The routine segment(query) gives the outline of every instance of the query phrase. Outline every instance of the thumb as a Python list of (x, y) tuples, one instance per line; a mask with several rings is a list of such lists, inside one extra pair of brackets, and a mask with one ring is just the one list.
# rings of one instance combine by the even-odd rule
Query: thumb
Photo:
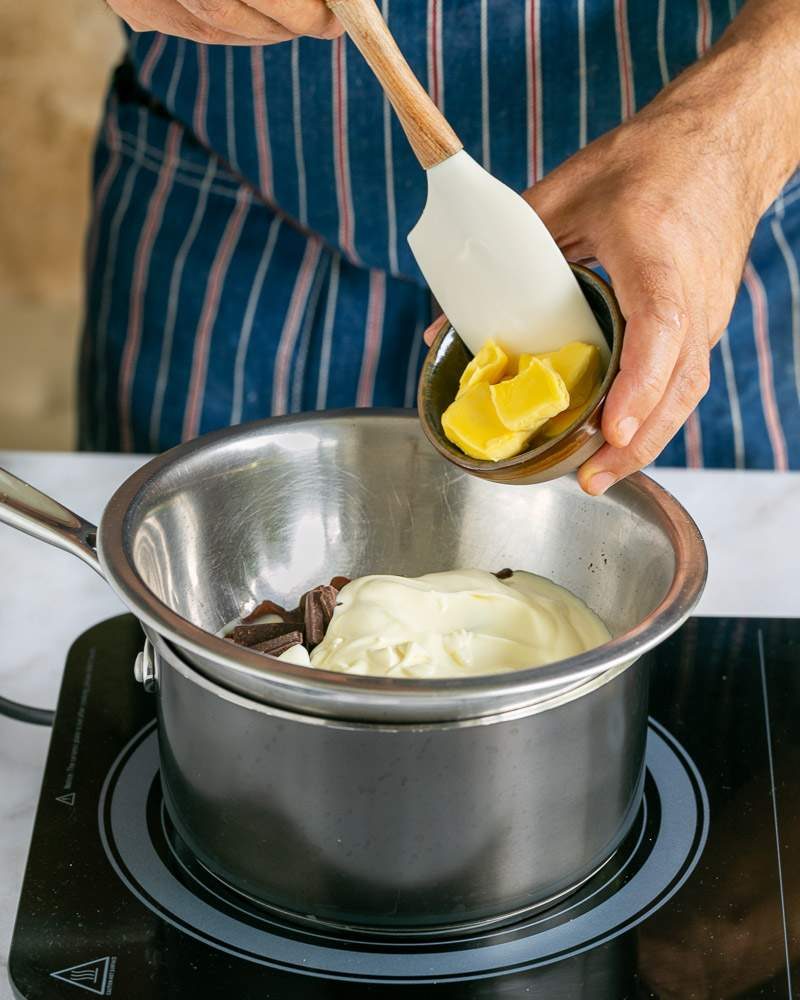
[(440, 315), (430, 324), (423, 333), (423, 338), (425, 343), (428, 347), (432, 346), (433, 342), (439, 334), (449, 323), (446, 316)]

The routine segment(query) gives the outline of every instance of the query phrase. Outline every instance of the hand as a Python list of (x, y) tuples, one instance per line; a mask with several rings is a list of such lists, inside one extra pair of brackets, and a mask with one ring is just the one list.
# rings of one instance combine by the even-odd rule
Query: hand
[(269, 45), (303, 35), (321, 38), (334, 38), (342, 33), (343, 28), (322, 0), (215, 0), (108, 0), (110, 7), (136, 32), (156, 31), (208, 44), (243, 45)]
[[(754, 2), (743, 22), (735, 25), (718, 49), (679, 78), (640, 113), (569, 159), (523, 195), (539, 214), (570, 261), (599, 261), (610, 275), (627, 325), (619, 372), (608, 395), (603, 416), (604, 446), (579, 470), (579, 483), (589, 494), (601, 494), (615, 482), (653, 461), (695, 408), (709, 387), (709, 353), (727, 326), (757, 221), (798, 163), (797, 137), (783, 138), (790, 125), (777, 114), (776, 95), (765, 82), (765, 73), (739, 45), (767, 33), (766, 7), (779, 8), (783, 2)], [(800, 77), (794, 61), (793, 95), (800, 96)], [(756, 47), (757, 61), (771, 61)]]

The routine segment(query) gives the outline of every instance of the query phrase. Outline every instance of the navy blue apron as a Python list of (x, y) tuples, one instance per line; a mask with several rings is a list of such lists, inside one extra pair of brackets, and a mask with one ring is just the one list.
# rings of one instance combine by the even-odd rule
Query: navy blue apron
[[(405, 240), (425, 201), (425, 179), (373, 75), (350, 42), (306, 39), (264, 48), (206, 46), (154, 33), (128, 33), (126, 61), (114, 77), (95, 154), (93, 212), (87, 244), (87, 301), (81, 372), (80, 444), (88, 449), (156, 451), (215, 428), (276, 414), (343, 406), (412, 406), (423, 350), (420, 334), (431, 318), (431, 301)], [(407, 0), (383, 0), (381, 6), (404, 53), (473, 156), (515, 190), (527, 187), (584, 145), (635, 112), (714, 41), (737, 12), (732, 0)], [(729, 329), (712, 355), (712, 390), (659, 460), (668, 465), (800, 469), (800, 183), (794, 179), (759, 225)]]

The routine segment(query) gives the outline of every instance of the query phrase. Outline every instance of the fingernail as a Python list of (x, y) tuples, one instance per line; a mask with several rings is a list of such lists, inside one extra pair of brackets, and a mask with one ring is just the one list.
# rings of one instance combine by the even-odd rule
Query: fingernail
[(605, 493), (616, 481), (616, 477), (612, 474), (608, 472), (602, 472), (594, 475), (588, 482), (589, 491), (592, 495), (599, 496)]
[(619, 446), (624, 447), (629, 444), (639, 429), (641, 423), (634, 417), (627, 417), (620, 421), (617, 426), (617, 431), (619, 439)]

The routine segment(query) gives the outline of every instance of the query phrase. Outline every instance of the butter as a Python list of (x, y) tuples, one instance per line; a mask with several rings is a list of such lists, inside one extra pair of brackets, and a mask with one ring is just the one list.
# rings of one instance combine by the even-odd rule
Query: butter
[(530, 436), (530, 431), (511, 431), (498, 417), (491, 395), (492, 386), (487, 382), (479, 382), (456, 398), (442, 414), (442, 427), (447, 438), (469, 456), (480, 460), (499, 461), (519, 453), (524, 447)]
[(572, 424), (576, 422), (580, 416), (582, 411), (582, 407), (578, 406), (563, 411), (546, 422), (541, 429), (542, 436), (546, 438), (553, 438), (558, 436), (569, 428)]
[(498, 418), (509, 430), (535, 432), (549, 419), (569, 407), (570, 397), (565, 383), (554, 368), (534, 357), (519, 374), (490, 387), (490, 395)]
[(466, 367), (460, 378), (457, 398), (477, 384), (483, 382), (490, 384), (500, 381), (506, 371), (508, 363), (508, 357), (495, 341), (489, 339)]
[(456, 399), (443, 414), (442, 427), (448, 439), (471, 457), (484, 460), (499, 461), (516, 455), (525, 449), (533, 436), (540, 431), (544, 438), (552, 438), (561, 434), (580, 418), (582, 409), (597, 387), (601, 378), (601, 356), (597, 346), (577, 341), (567, 344), (559, 350), (538, 355), (522, 353), (517, 359), (510, 359), (494, 340), (488, 340), (462, 373)]
[(566, 345), (558, 351), (539, 355), (539, 359), (551, 365), (564, 382), (570, 397), (570, 408), (578, 407), (585, 403), (599, 382), (600, 366), (600, 353), (596, 346), (576, 341)]
[(493, 674), (541, 666), (578, 654), (606, 642), (611, 636), (602, 621), (577, 597), (555, 583), (533, 574), (519, 571), (501, 582), (492, 573), (475, 570), (454, 570), (412, 578), (377, 575), (353, 580), (339, 592), (338, 603), (323, 641), (309, 654), (312, 667), (359, 675), (428, 679)]

